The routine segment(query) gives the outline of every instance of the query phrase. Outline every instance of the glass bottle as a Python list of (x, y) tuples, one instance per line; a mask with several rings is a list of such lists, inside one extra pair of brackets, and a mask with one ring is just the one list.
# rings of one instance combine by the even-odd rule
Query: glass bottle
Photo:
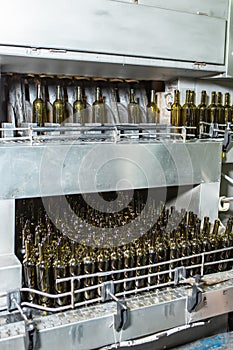
[[(205, 90), (202, 90), (201, 93), (201, 98), (200, 103), (197, 107), (197, 124), (199, 125), (200, 122), (204, 122), (206, 123), (208, 119), (207, 116), (207, 104), (206, 106), (207, 95)], [(202, 129), (203, 130), (198, 130), (198, 132), (202, 132), (207, 133), (208, 131), (205, 124), (203, 124)]]
[(36, 123), (38, 127), (39, 126), (43, 126), (44, 125), (45, 113), (45, 104), (42, 98), (42, 93), (41, 84), (38, 84), (37, 87), (37, 98), (34, 100), (33, 105), (33, 123)]
[[(146, 252), (144, 248), (143, 242), (140, 240), (136, 246), (136, 254), (135, 259), (136, 267), (141, 267), (147, 265), (146, 254)], [(145, 276), (144, 278), (136, 279), (135, 281), (135, 285), (136, 289), (143, 288), (145, 285)], [(146, 270), (144, 269), (139, 269), (141, 270), (136, 270), (136, 277), (144, 276), (146, 274)]]
[[(56, 254), (55, 259), (53, 263), (53, 267), (54, 285), (54, 290), (56, 294), (61, 294), (67, 292), (67, 282), (57, 283), (56, 282), (57, 279), (65, 278), (66, 276), (66, 265), (64, 260), (62, 256), (61, 246), (61, 242), (60, 239), (57, 243), (56, 250)], [(67, 300), (66, 297), (61, 297), (63, 298), (59, 298), (55, 299), (55, 305), (57, 306), (61, 306), (65, 305)]]
[[(171, 106), (171, 125), (174, 126), (181, 126), (182, 124), (182, 108), (180, 102), (180, 94), (179, 90), (175, 90), (174, 93), (174, 102)], [(176, 130), (175, 128), (176, 132), (180, 132), (180, 130), (178, 129)]]
[(128, 122), (132, 124), (136, 123), (140, 123), (139, 111), (139, 107), (138, 102), (137, 102), (135, 97), (135, 93), (134, 89), (131, 88), (130, 90), (129, 103), (127, 108), (128, 110)]
[(207, 108), (208, 123), (217, 123), (217, 96), (215, 91), (214, 90), (211, 94), (211, 103)]
[[(124, 268), (124, 269), (133, 268), (134, 266), (134, 256), (132, 253), (131, 245), (129, 244), (128, 243), (125, 247), (123, 254)], [(133, 289), (134, 281), (130, 280), (131, 281), (124, 281), (124, 291), (127, 291)], [(124, 273), (124, 277), (125, 279), (130, 278), (134, 276), (134, 271), (125, 271)]]
[(232, 123), (232, 111), (230, 97), (230, 93), (228, 92), (225, 93), (224, 106), (224, 115), (225, 123), (230, 122), (228, 123)]
[(92, 110), (93, 112), (93, 123), (99, 123), (103, 124), (103, 123), (105, 119), (104, 112), (105, 112), (104, 103), (100, 87), (96, 87), (95, 96), (95, 101), (94, 101)]
[(186, 94), (184, 106), (183, 104), (182, 109), (182, 125), (185, 126), (189, 126), (190, 124), (191, 113), (190, 95), (191, 90), (186, 90)]
[(62, 124), (64, 120), (65, 116), (65, 105), (62, 99), (61, 90), (61, 88), (59, 84), (56, 88), (56, 99), (53, 104), (53, 122), (55, 123)]
[[(89, 275), (95, 273), (95, 263), (93, 253), (93, 251), (91, 247), (90, 247), (86, 249), (83, 259), (83, 262), (84, 274), (87, 275), (87, 278), (84, 279), (84, 287), (89, 287), (95, 285), (95, 281), (93, 277), (88, 277), (88, 274)], [(84, 292), (84, 296), (85, 300), (89, 300), (94, 298), (97, 290), (93, 289), (92, 290), (88, 290)]]
[[(222, 93), (220, 92), (218, 92), (217, 97), (217, 104), (216, 113), (217, 123), (220, 124), (225, 124), (225, 113), (224, 115), (225, 110), (224, 106), (222, 104)], [(220, 128), (218, 129), (225, 129), (225, 126), (223, 125), (218, 127)]]
[(53, 123), (53, 107), (51, 103), (50, 104), (49, 89), (47, 84), (45, 84), (45, 111), (46, 109), (45, 116), (45, 121), (43, 122), (49, 123)]
[(191, 133), (197, 136), (197, 131), (199, 123), (197, 123), (197, 111), (195, 103), (195, 93), (194, 91), (190, 91), (190, 125), (188, 126), (192, 127), (196, 127), (196, 129), (191, 129)]
[(64, 97), (64, 122), (67, 123), (72, 123), (73, 121), (73, 108), (71, 104), (69, 102), (67, 87), (65, 86), (63, 87)]
[[(78, 257), (76, 253), (76, 250), (77, 246), (75, 241), (71, 241), (71, 255), (69, 260), (68, 263), (69, 276), (74, 277), (79, 276), (83, 274), (83, 266), (81, 257)], [(82, 285), (82, 281), (77, 279), (77, 280), (74, 281), (74, 289), (76, 290), (80, 289)], [(82, 293), (75, 293), (74, 300), (76, 302), (80, 302), (82, 299)], [(80, 250), (77, 251), (80, 253)]]
[(150, 102), (147, 105), (147, 122), (150, 123), (154, 123), (158, 124), (160, 121), (160, 112), (158, 107), (156, 103), (156, 99), (155, 90), (151, 90), (150, 98)]
[[(111, 269), (112, 271), (121, 270), (122, 268), (122, 258), (119, 250), (118, 247), (114, 247), (112, 251), (110, 256), (111, 262)], [(111, 279), (114, 281), (116, 281), (122, 279), (122, 274), (120, 273), (116, 274), (116, 273), (111, 275)], [(118, 284), (115, 284), (115, 292), (118, 293), (123, 290), (122, 289), (121, 287), (122, 287), (120, 283), (116, 283)]]
[[(97, 272), (106, 272), (108, 271), (110, 266), (109, 261), (109, 256), (106, 250), (107, 249), (101, 248), (101, 250), (100, 248), (96, 257), (96, 260)], [(102, 283), (107, 281), (107, 276), (99, 276), (98, 279), (98, 284), (102, 284)], [(101, 287), (98, 287), (98, 295), (101, 296)]]
[(80, 86), (78, 86), (76, 92), (76, 99), (73, 104), (73, 122), (76, 123), (84, 124), (85, 122), (84, 118), (83, 117), (84, 104), (82, 98), (82, 90)]
[(33, 120), (33, 108), (30, 101), (30, 94), (28, 80), (25, 80), (24, 84), (25, 92), (25, 121), (29, 123), (31, 123)]
[[(32, 241), (27, 239), (25, 242), (25, 256), (23, 261), (24, 281), (26, 287), (28, 288), (35, 289), (36, 287), (36, 260), (33, 254), (32, 243)], [(35, 302), (36, 298), (34, 293), (29, 292), (27, 296), (29, 302)]]
[[(39, 248), (39, 259), (36, 265), (37, 285), (38, 290), (43, 291), (41, 292), (49, 293), (50, 291), (50, 268), (49, 263), (47, 259), (45, 259), (44, 249), (44, 245), (40, 243), (38, 246)], [(49, 301), (48, 297), (43, 296), (39, 296), (39, 300), (40, 304), (44, 306), (48, 306), (49, 302)]]
[[(148, 264), (151, 265), (156, 264), (157, 262), (157, 256), (155, 248), (155, 235), (154, 237), (153, 233), (150, 241), (147, 247), (148, 253)], [(157, 280), (157, 276), (149, 276), (148, 279), (148, 286), (150, 286), (155, 285)], [(150, 274), (156, 273), (156, 267), (151, 267), (153, 266), (149, 267), (148, 272)]]

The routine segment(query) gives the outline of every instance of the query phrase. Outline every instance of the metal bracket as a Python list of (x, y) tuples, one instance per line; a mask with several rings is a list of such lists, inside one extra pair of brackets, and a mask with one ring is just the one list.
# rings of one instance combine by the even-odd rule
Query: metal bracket
[(188, 297), (187, 309), (189, 313), (190, 312), (194, 311), (197, 306), (201, 303), (202, 299), (202, 290), (197, 284), (193, 284), (192, 289), (192, 295)]
[(106, 301), (113, 300), (117, 303), (117, 314), (114, 314), (114, 327), (117, 332), (118, 332), (127, 328), (129, 318), (127, 305), (126, 301), (122, 301), (117, 298), (114, 294), (114, 285), (113, 281), (108, 281), (110, 282), (104, 282), (102, 285), (101, 295), (102, 297), (102, 302)]
[(127, 328), (128, 320), (128, 311), (126, 301), (120, 301), (122, 302), (117, 302), (117, 314), (114, 315), (114, 326), (116, 331), (118, 332)]
[(36, 338), (36, 329), (35, 322), (32, 320), (29, 320), (25, 321), (25, 346), (26, 350), (34, 350), (35, 348), (37, 336)]
[(231, 143), (232, 139), (232, 132), (229, 130), (225, 130), (223, 142), (222, 147), (222, 151), (225, 152), (227, 151)]
[(21, 300), (20, 294), (20, 290), (18, 289), (14, 290), (13, 290), (9, 292), (8, 291), (7, 298), (7, 307), (10, 312), (15, 310), (18, 309), (16, 303), (19, 304), (20, 304)]
[(174, 285), (178, 286), (177, 285), (179, 284), (180, 280), (184, 280), (186, 277), (186, 268), (183, 266), (175, 268), (174, 275)]
[(112, 295), (114, 295), (114, 285), (113, 281), (110, 281), (102, 283), (101, 295), (102, 301), (103, 302), (107, 301), (112, 300), (112, 297), (109, 292), (111, 292)]
[(28, 350), (33, 350), (35, 349), (36, 341), (36, 327), (35, 322), (31, 319), (28, 318), (23, 311), (20, 305), (20, 290), (18, 289), (16, 290), (10, 291), (7, 295), (7, 302), (8, 310), (11, 311), (18, 310), (24, 320), (25, 324), (25, 349)]

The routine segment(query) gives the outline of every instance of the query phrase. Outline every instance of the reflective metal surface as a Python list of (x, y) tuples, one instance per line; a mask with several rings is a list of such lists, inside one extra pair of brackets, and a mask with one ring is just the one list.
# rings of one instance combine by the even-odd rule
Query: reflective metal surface
[(117, 144), (89, 144), (81, 145), (71, 144), (63, 145), (55, 144), (32, 146), (26, 144), (14, 145), (0, 145), (0, 172), (1, 190), (0, 197), (4, 199), (9, 198), (20, 198), (74, 193), (108, 191), (135, 188), (145, 188), (167, 186), (179, 186), (191, 184), (210, 183), (219, 183), (221, 168), (221, 142), (191, 143), (183, 143)]

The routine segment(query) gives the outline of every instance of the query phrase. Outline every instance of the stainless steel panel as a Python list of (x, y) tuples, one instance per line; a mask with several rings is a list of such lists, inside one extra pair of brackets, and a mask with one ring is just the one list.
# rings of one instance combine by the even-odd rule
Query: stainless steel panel
[(228, 15), (228, 6), (229, 0), (220, 0), (216, 1), (210, 0), (194, 0), (196, 1), (188, 0), (181, 0), (177, 1), (171, 0), (138, 0), (138, 3), (141, 4), (151, 6), (164, 8), (193, 13), (199, 13), (205, 15), (227, 19)]
[[(143, 337), (150, 334), (154, 334), (164, 331), (157, 339), (165, 337), (165, 345), (167, 345), (166, 339), (168, 335), (180, 331), (175, 327), (183, 326), (187, 326), (191, 323), (210, 318), (217, 315), (223, 315), (233, 310), (232, 294), (233, 290), (231, 279), (227, 281), (214, 286), (207, 287), (203, 295), (203, 303), (199, 306), (199, 310), (191, 313), (187, 312), (186, 307), (187, 297), (191, 291), (191, 287), (179, 287), (175, 289), (153, 292), (126, 298), (129, 311), (129, 320), (128, 327), (121, 332), (115, 334), (113, 326), (113, 316), (116, 312), (116, 302), (111, 302), (97, 305), (41, 317), (37, 316), (35, 319), (38, 337), (37, 348), (44, 350), (50, 349), (65, 350), (72, 350), (74, 349), (85, 350), (95, 349), (110, 344), (120, 343), (127, 340)], [(13, 323), (0, 325), (0, 350), (1, 344), (9, 344), (17, 332), (22, 341), (23, 331), (23, 322)], [(232, 271), (220, 274), (223, 277), (232, 278)], [(165, 332), (171, 328), (175, 329), (171, 332)], [(206, 329), (204, 323), (202, 328)]]
[[(4, 254), (6, 255), (0, 255), (0, 309), (5, 308), (7, 304), (6, 300), (6, 296), (1, 295), (11, 290), (21, 288), (22, 280), (21, 282), (22, 269), (21, 264), (17, 258), (12, 254), (8, 254), (10, 255)], [(4, 244), (4, 241), (1, 241), (1, 244)]]
[(231, 0), (229, 0), (229, 14), (227, 26), (226, 45), (226, 68), (225, 77), (233, 77), (233, 44), (232, 40), (233, 30), (233, 1)]
[(0, 200), (0, 240), (1, 244), (0, 245), (0, 256), (3, 254), (12, 254), (14, 253), (14, 249), (15, 235), (14, 237), (15, 229), (15, 202), (12, 198), (7, 200)]
[[(113, 54), (170, 59), (195, 62), (194, 61), (218, 64), (224, 64), (225, 38), (225, 31), (226, 21), (223, 19), (146, 6), (127, 3), (122, 3), (106, 0), (95, 2), (91, 0), (69, 1), (69, 7), (65, 0), (58, 0), (54, 8), (54, 3), (41, 0), (40, 5), (36, 10), (36, 17), (35, 8), (30, 0), (17, 1), (11, 0), (2, 4), (1, 9), (4, 15), (0, 24), (0, 45), (33, 47)], [(27, 21), (18, 22), (19, 18), (24, 18), (27, 12)]]
[(28, 145), (0, 145), (0, 164), (1, 198), (18, 198), (76, 193), (94, 192), (140, 188), (171, 186), (216, 182), (220, 182), (221, 166), (221, 143), (212, 142), (198, 143), (186, 143), (122, 144), (91, 144), (79, 145), (75, 144), (37, 145), (32, 146)]
[(96, 76), (100, 75), (106, 77), (132, 78), (142, 80), (170, 80), (180, 76), (197, 77), (204, 77), (216, 74), (221, 74), (225, 71), (225, 67), (221, 65), (201, 64), (195, 64), (195, 62), (183, 62), (151, 58), (126, 56), (88, 53), (83, 53), (71, 51), (59, 52), (61, 51), (52, 52), (48, 49), (37, 49), (22, 47), (9, 47), (0, 45), (0, 55), (2, 71), (7, 72), (32, 73), (62, 74), (71, 75)]

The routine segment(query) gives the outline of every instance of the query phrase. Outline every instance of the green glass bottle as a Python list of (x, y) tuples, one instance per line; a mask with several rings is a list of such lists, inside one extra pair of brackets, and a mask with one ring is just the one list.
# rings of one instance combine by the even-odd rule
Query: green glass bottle
[(33, 105), (33, 123), (36, 123), (38, 127), (39, 126), (43, 126), (44, 125), (45, 115), (45, 104), (42, 98), (42, 93), (41, 84), (38, 84), (37, 87), (37, 98), (34, 100)]
[[(102, 248), (100, 248), (96, 256), (96, 262), (97, 272), (106, 272), (109, 270), (110, 266), (110, 258), (108, 253), (106, 249)], [(99, 276), (98, 279), (98, 284), (102, 284), (102, 283), (107, 281), (107, 276)], [(97, 291), (99, 296), (101, 296), (102, 288), (100, 287), (98, 287)]]
[(82, 90), (80, 86), (78, 86), (76, 92), (76, 99), (73, 104), (73, 122), (76, 123), (84, 124), (85, 122), (84, 118), (83, 117), (84, 104), (82, 98)]
[[(111, 252), (110, 258), (111, 264), (111, 269), (112, 271), (121, 270), (122, 268), (122, 257), (118, 248), (119, 247), (114, 247), (112, 251)], [(120, 280), (122, 277), (121, 273), (117, 274), (113, 274), (111, 275), (111, 279), (114, 281)], [(115, 292), (118, 293), (122, 290), (121, 286), (122, 287), (120, 283), (116, 283), (115, 286)]]
[(65, 116), (65, 105), (62, 99), (61, 90), (61, 88), (59, 84), (56, 88), (56, 99), (53, 104), (53, 122), (55, 123), (62, 124), (64, 120)]
[(151, 90), (150, 99), (150, 101), (147, 105), (147, 122), (150, 123), (156, 123), (156, 124), (160, 123), (160, 111), (156, 103), (156, 99), (155, 90)]
[(190, 90), (186, 90), (186, 93), (185, 102), (182, 107), (182, 125), (185, 126), (189, 126), (190, 122), (191, 111), (190, 100)]
[(95, 101), (94, 101), (92, 109), (93, 113), (93, 122), (95, 123), (99, 123), (103, 124), (103, 123), (105, 119), (104, 114), (105, 112), (103, 98), (100, 87), (96, 87), (95, 96)]
[(217, 96), (215, 91), (214, 90), (211, 94), (211, 103), (207, 108), (208, 123), (217, 123)]
[[(179, 90), (175, 90), (174, 93), (174, 102), (171, 106), (171, 121), (170, 121), (172, 126), (182, 126), (182, 108), (180, 102), (180, 94)], [(175, 129), (175, 132), (180, 133), (181, 130), (177, 129)]]
[[(220, 92), (218, 92), (217, 97), (217, 104), (216, 113), (217, 123), (220, 124), (226, 124), (225, 123), (225, 109), (223, 105), (222, 104), (222, 93)], [(220, 129), (225, 129), (225, 126), (223, 125), (222, 126), (220, 125), (219, 128)]]
[(225, 93), (224, 106), (224, 115), (225, 123), (229, 122), (232, 123), (232, 117), (233, 115), (231, 105), (230, 97), (230, 93), (228, 92)]
[[(208, 122), (207, 111), (207, 104), (206, 106), (207, 95), (205, 90), (202, 90), (201, 94), (201, 98), (200, 103), (197, 107), (197, 124), (199, 127), (199, 123), (204, 122)], [(201, 131), (198, 127), (198, 133), (203, 133), (201, 132), (207, 133), (208, 129), (207, 129), (205, 124), (203, 124)]]
[[(37, 285), (36, 284), (36, 261), (35, 257), (33, 253), (32, 245), (32, 241), (28, 239), (25, 242), (25, 256), (23, 261), (24, 281), (26, 287), (33, 289), (35, 289)], [(29, 302), (35, 302), (36, 298), (34, 293), (29, 292), (27, 296)]]
[[(65, 282), (60, 283), (56, 283), (56, 280), (62, 278), (66, 277), (66, 264), (62, 256), (62, 250), (61, 241), (58, 241), (56, 247), (56, 255), (55, 259), (53, 263), (53, 267), (54, 285), (54, 291), (56, 294), (60, 294), (66, 292), (67, 292), (67, 283)], [(61, 297), (63, 298), (59, 298), (55, 299), (55, 305), (57, 306), (61, 306), (65, 305), (67, 301), (66, 297)]]
[[(93, 277), (88, 277), (88, 274), (89, 275), (95, 273), (95, 261), (92, 248), (90, 247), (86, 249), (84, 254), (83, 261), (84, 274), (87, 275), (87, 278), (84, 279), (84, 287), (89, 287), (95, 285), (95, 281)], [(96, 290), (94, 289), (90, 290), (88, 290), (84, 292), (84, 296), (85, 300), (89, 300), (95, 298), (96, 294)]]
[[(39, 248), (39, 259), (36, 265), (37, 285), (38, 290), (39, 290), (46, 293), (50, 293), (50, 282), (51, 284), (50, 277), (50, 267), (48, 259), (45, 259), (44, 249), (44, 245), (40, 243), (38, 246)], [(49, 305), (49, 301), (48, 297), (43, 296), (39, 296), (39, 300), (40, 304), (44, 306), (48, 306)]]

